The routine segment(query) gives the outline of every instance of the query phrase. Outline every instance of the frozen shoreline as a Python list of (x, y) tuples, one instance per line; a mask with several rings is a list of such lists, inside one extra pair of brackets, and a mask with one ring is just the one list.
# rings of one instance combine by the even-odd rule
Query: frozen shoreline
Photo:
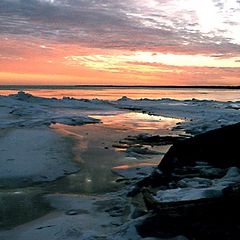
[(34, 182), (41, 182), (52, 181), (67, 174), (78, 171), (79, 170), (79, 166), (71, 161), (72, 157), (71, 147), (72, 143), (70, 141), (58, 136), (53, 130), (43, 127), (41, 128), (24, 128), (10, 129), (3, 134), (0, 138), (1, 165), (0, 170), (0, 176), (1, 186), (24, 186), (32, 184)]
[(91, 100), (83, 99), (66, 98), (60, 99), (35, 97), (22, 91), (17, 94), (6, 96), (0, 96), (0, 117), (2, 120), (0, 124), (0, 128), (19, 127), (32, 127), (45, 125), (49, 125), (53, 123), (60, 123), (70, 125), (79, 125), (89, 123), (97, 123), (100, 121), (88, 116), (83, 112), (105, 111), (105, 112), (124, 109), (132, 111), (146, 112), (146, 113), (168, 117), (179, 118), (187, 120), (179, 125), (188, 131), (195, 134), (223, 126), (236, 123), (240, 121), (240, 116), (239, 112), (240, 106), (240, 102), (222, 102), (206, 100), (199, 100), (195, 99), (189, 100), (159, 99), (160, 100), (143, 99), (135, 100), (124, 97), (115, 101), (100, 100), (96, 99)]
[[(152, 100), (148, 99), (136, 100), (129, 99), (124, 97), (117, 101), (85, 100), (78, 100), (70, 98), (65, 98), (61, 100), (36, 97), (22, 92), (16, 95), (0, 96), (0, 113), (2, 133), (0, 137), (1, 164), (0, 177), (7, 179), (6, 183), (9, 184), (9, 178), (36, 181), (51, 181), (64, 175), (79, 170), (78, 166), (71, 161), (70, 146), (55, 132), (47, 126), (53, 123), (60, 123), (68, 125), (79, 125), (91, 123), (100, 123), (97, 119), (87, 116), (86, 112), (108, 112), (121, 110), (143, 112), (168, 117), (181, 118), (186, 120), (176, 127), (183, 128), (194, 134), (198, 133), (240, 121), (240, 102), (224, 102), (191, 100), (179, 101), (171, 99)], [(58, 211), (49, 214), (41, 218), (17, 227), (9, 231), (1, 232), (3, 239), (14, 239), (23, 240), (32, 239), (84, 239), (117, 239), (121, 240), (129, 238), (136, 239), (141, 239), (134, 226), (141, 218), (131, 218), (136, 214), (127, 199), (126, 194), (129, 189), (128, 186), (117, 192), (100, 196), (87, 198), (80, 195), (46, 195), (46, 200)], [(132, 179), (136, 171), (130, 170), (121, 170), (126, 178)], [(94, 222), (93, 229), (89, 224)], [(111, 209), (108, 204), (113, 205)]]
[(240, 102), (222, 102), (207, 100), (199, 100), (195, 99), (189, 100), (159, 99), (159, 100), (144, 99), (134, 100), (124, 97), (112, 103), (116, 106), (126, 109), (141, 111), (151, 114), (156, 115), (160, 115), (166, 117), (181, 118), (187, 121), (182, 122), (178, 127), (184, 128), (188, 132), (195, 134), (201, 133), (227, 125), (236, 123), (240, 121), (240, 116), (239, 112), (240, 106)]
[(159, 99), (160, 100), (143, 99), (135, 100), (124, 97), (115, 101), (100, 100), (96, 99), (91, 100), (70, 98), (66, 97), (62, 99), (36, 97), (22, 92), (17, 94), (6, 96), (0, 96), (0, 117), (2, 121), (0, 123), (0, 128), (19, 127), (32, 127), (45, 125), (49, 125), (53, 123), (60, 123), (68, 125), (78, 125), (90, 123), (98, 123), (99, 120), (87, 116), (84, 112), (104, 111), (105, 112), (124, 109), (131, 111), (145, 112), (150, 114), (176, 118), (181, 118), (187, 121), (180, 124), (181, 127), (194, 134), (200, 133), (223, 126), (236, 123), (240, 121), (240, 116), (239, 112), (240, 106), (240, 102), (222, 102), (207, 100), (199, 100), (195, 99), (189, 100)]

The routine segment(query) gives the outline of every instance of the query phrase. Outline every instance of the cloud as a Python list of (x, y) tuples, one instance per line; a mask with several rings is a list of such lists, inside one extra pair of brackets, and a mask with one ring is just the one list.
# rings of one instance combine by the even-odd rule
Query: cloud
[[(76, 0), (72, 1), (68, 0), (0, 0), (0, 31), (2, 36), (17, 36), (26, 39), (26, 36), (41, 39), (50, 43), (73, 44), (93, 48), (152, 51), (181, 54), (208, 54), (239, 55), (239, 51), (240, 37), (234, 29), (239, 29), (240, 25), (236, 12), (240, 10), (239, 1), (230, 1), (233, 3), (227, 6), (224, 0), (216, 0), (211, 4), (211, 0), (205, 0), (206, 4), (209, 4), (211, 11), (207, 12), (207, 9), (201, 8), (202, 2), (197, 3), (189, 0), (124, 0), (120, 1), (106, 0)], [(203, 12), (214, 14), (217, 19), (212, 18)]]

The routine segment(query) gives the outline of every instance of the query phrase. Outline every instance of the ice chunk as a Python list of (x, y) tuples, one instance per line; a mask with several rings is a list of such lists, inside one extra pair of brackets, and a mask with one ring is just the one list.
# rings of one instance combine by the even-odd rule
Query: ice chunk
[(164, 202), (170, 202), (187, 201), (196, 200), (206, 198), (214, 198), (222, 196), (222, 188), (220, 187), (211, 187), (207, 188), (181, 188), (165, 190), (161, 190), (157, 192), (157, 196), (155, 197), (154, 197), (157, 201)]

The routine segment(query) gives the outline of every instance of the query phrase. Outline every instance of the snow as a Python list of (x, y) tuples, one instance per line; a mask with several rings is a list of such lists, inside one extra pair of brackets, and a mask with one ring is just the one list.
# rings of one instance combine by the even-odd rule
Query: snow
[(227, 170), (226, 176), (225, 174), (222, 178), (212, 180), (208, 179), (200, 178), (186, 178), (179, 181), (178, 184), (183, 186), (179, 188), (158, 191), (156, 196), (154, 197), (156, 201), (163, 202), (168, 202), (189, 201), (202, 199), (209, 198), (214, 198), (223, 196), (223, 190), (228, 187), (240, 182), (240, 169), (236, 167), (232, 167)]
[(47, 181), (51, 181), (66, 174), (79, 170), (79, 166), (69, 160), (72, 158), (70, 149), (71, 143), (66, 141), (66, 139), (59, 137), (53, 130), (42, 127), (43, 128), (26, 129), (26, 128), (6, 130), (4, 134), (0, 138), (0, 150), (1, 154), (0, 161), (1, 166), (0, 171), (0, 177), (1, 185), (5, 185), (15, 181), (18, 184), (23, 183), (25, 184), (33, 182)]
[[(60, 123), (70, 125), (79, 125), (89, 123), (98, 123), (99, 120), (89, 117), (83, 114), (76, 113), (66, 112), (59, 111), (59, 109), (68, 107), (72, 109), (72, 108), (83, 109), (95, 109), (95, 104), (91, 103), (87, 103), (83, 101), (77, 101), (73, 100), (69, 102), (69, 100), (64, 100), (46, 99), (38, 97), (34, 97), (31, 95), (20, 92), (20, 93), (6, 97), (7, 96), (0, 96), (0, 118), (1, 116), (0, 128), (19, 127), (33, 127), (45, 125), (49, 125), (53, 123)], [(103, 107), (104, 110), (104, 104)]]
[(128, 98), (124, 98), (112, 102), (112, 104), (120, 108), (129, 109), (140, 111), (144, 111), (155, 115), (159, 115), (167, 117), (180, 118), (187, 120), (179, 125), (179, 126), (194, 134), (200, 133), (220, 127), (227, 125), (236, 123), (240, 121), (239, 107), (240, 103), (238, 102), (222, 102), (206, 100), (195, 100), (197, 99), (187, 100), (161, 99), (157, 100), (145, 99), (133, 100)]
[(125, 179), (129, 180), (140, 179), (144, 176), (150, 175), (153, 171), (154, 169), (155, 171), (156, 166), (152, 165), (152, 166), (131, 167), (122, 169), (120, 168), (113, 168), (112, 171), (118, 175), (124, 178)]
[(184, 187), (182, 188), (187, 187), (195, 188), (206, 187), (210, 187), (208, 186), (212, 185), (212, 181), (206, 178), (202, 178), (197, 177), (193, 178), (186, 178), (182, 179), (177, 183), (179, 187)]
[[(5, 240), (9, 239), (14, 240), (37, 240), (41, 239), (52, 240), (58, 240), (65, 239), (72, 240), (79, 239), (83, 240), (98, 239), (114, 240), (135, 239), (141, 239), (138, 235), (134, 226), (135, 225), (125, 226), (126, 216), (122, 209), (125, 205), (125, 201), (120, 198), (121, 197), (108, 195), (95, 197), (70, 194), (52, 194), (45, 197), (48, 202), (57, 210), (41, 218), (18, 227), (10, 231), (2, 232), (1, 240)], [(70, 215), (69, 211), (75, 212), (77, 214)], [(123, 228), (126, 230), (126, 228), (132, 230), (124, 232)]]
[[(38, 126), (44, 124), (48, 125), (54, 122), (68, 124), (74, 124), (95, 123), (98, 121), (85, 115), (82, 113), (90, 110), (95, 111), (99, 110), (104, 111), (111, 111), (119, 109), (127, 109), (147, 112), (154, 115), (158, 115), (166, 117), (180, 118), (186, 120), (186, 121), (180, 123), (178, 127), (181, 127), (194, 134), (217, 128), (226, 125), (235, 123), (240, 121), (239, 107), (240, 103), (238, 102), (222, 102), (206, 100), (199, 100), (195, 99), (189, 100), (159, 99), (160, 100), (143, 99), (135, 100), (124, 97), (116, 101), (112, 101), (93, 99), (93, 100), (69, 98), (57, 99), (54, 98), (50, 99), (33, 96), (23, 92), (18, 92), (20, 93), (7, 96), (0, 96), (0, 116), (3, 120), (0, 124), (0, 128), (3, 128), (15, 126)], [(68, 111), (64, 112), (59, 109), (74, 109), (82, 112), (79, 116), (79, 112), (71, 115)]]
[[(56, 99), (50, 99), (32, 96), (23, 92), (7, 96), (0, 96), (0, 177), (1, 185), (17, 184), (34, 182), (51, 181), (80, 169), (77, 165), (71, 161), (71, 155), (72, 143), (63, 138), (48, 126), (55, 123), (70, 125), (78, 125), (94, 123), (99, 123), (99, 120), (88, 116), (92, 112), (103, 113), (125, 109), (184, 120), (178, 124), (176, 128), (182, 128), (193, 134), (199, 133), (233, 123), (240, 122), (239, 106), (240, 102), (221, 102), (213, 101), (161, 99), (157, 100), (146, 99), (134, 100), (124, 97), (116, 101), (104, 101), (96, 99), (91, 100), (70, 98)], [(118, 196), (119, 192), (111, 194), (107, 194), (99, 196), (86, 196), (70, 194), (54, 194), (46, 195), (45, 199), (55, 210), (41, 218), (17, 227), (9, 231), (1, 232), (1, 240), (11, 240), (66, 239), (81, 239), (85, 240), (96, 239), (111, 239), (115, 240), (132, 239), (136, 240), (141, 238), (137, 233), (135, 225), (141, 222), (146, 216), (131, 220), (129, 216), (130, 208), (124, 191), (124, 197)], [(217, 173), (227, 173), (222, 178), (216, 179), (199, 178), (183, 179), (177, 183), (179, 188), (159, 191), (154, 199), (165, 202), (193, 200), (222, 196), (222, 189), (240, 181), (239, 169), (231, 168), (224, 171), (199, 163), (198, 167), (205, 173), (211, 175), (213, 170)], [(117, 174), (128, 179), (136, 178), (150, 174), (156, 165), (131, 167), (127, 169), (113, 169)], [(130, 148), (128, 155), (138, 157), (139, 153), (155, 153), (142, 149)], [(159, 160), (161, 155), (155, 155)]]
[(216, 185), (225, 187), (230, 186), (236, 183), (240, 183), (240, 169), (236, 167), (233, 167), (229, 168), (225, 176), (222, 178), (218, 180), (215, 180), (215, 183)]
[(157, 196), (154, 198), (160, 202), (171, 202), (188, 201), (201, 199), (206, 198), (213, 198), (222, 196), (222, 189), (220, 188), (221, 189), (211, 187), (207, 188), (181, 188), (165, 190), (158, 191)]

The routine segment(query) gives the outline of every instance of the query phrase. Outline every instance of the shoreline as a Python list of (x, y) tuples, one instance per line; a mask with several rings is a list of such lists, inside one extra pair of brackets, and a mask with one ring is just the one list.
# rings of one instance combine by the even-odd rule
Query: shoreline
[[(60, 100), (35, 97), (29, 94), (22, 93), (0, 98), (0, 115), (5, 121), (6, 125), (2, 124), (7, 134), (8, 119), (17, 118), (24, 119), (26, 126), (16, 126), (12, 139), (18, 141), (12, 145), (11, 150), (16, 145), (23, 149), (26, 156), (34, 156), (38, 154), (28, 154), (39, 138), (38, 151), (46, 151), (51, 155), (56, 150), (55, 160), (61, 158), (67, 160), (63, 152), (69, 152), (69, 147), (59, 150), (57, 144), (48, 152), (48, 147), (52, 148), (48, 141), (43, 141), (45, 133), (41, 129), (54, 130), (48, 127), (53, 123), (49, 119), (58, 119), (57, 123), (63, 123), (67, 131), (63, 134), (77, 139), (78, 143), (74, 139), (75, 155), (80, 158), (75, 161), (81, 163), (79, 172), (54, 181), (50, 180), (47, 189), (44, 183), (39, 186), (42, 191), (40, 198), (39, 207), (39, 217), (42, 202), (47, 203), (52, 210), (41, 218), (19, 225), (8, 231), (0, 231), (0, 236), (4, 239), (22, 240), (43, 239), (82, 239), (86, 240), (95, 239), (110, 239), (123, 240), (130, 238), (135, 240), (142, 239), (134, 225), (140, 225), (148, 215), (147, 210), (141, 198), (128, 198), (127, 195), (138, 181), (149, 175), (163, 157), (165, 152), (161, 146), (155, 146), (155, 141), (162, 140), (162, 144), (172, 144), (172, 138), (161, 138), (165, 130), (168, 135), (186, 130), (192, 131), (194, 134), (216, 128), (223, 125), (228, 125), (232, 121), (240, 121), (238, 103), (225, 103), (213, 101), (181, 101), (165, 99), (161, 100), (134, 100), (124, 97), (117, 101), (85, 100), (79, 100), (68, 98)], [(15, 194), (17, 203), (23, 197), (27, 204), (30, 196), (27, 189), (13, 189), (6, 194)], [(154, 125), (160, 122), (163, 130), (157, 133), (153, 131), (151, 135), (147, 125), (143, 128), (142, 118), (157, 129), (161, 125)], [(106, 166), (110, 167), (111, 174), (117, 173), (116, 177), (107, 179), (106, 183), (102, 179), (105, 175)], [(20, 137), (16, 140), (15, 131), (26, 140), (35, 131), (37, 140), (30, 139), (26, 142), (22, 142)], [(169, 125), (168, 119), (160, 116), (188, 119), (177, 125), (176, 119)], [(91, 191), (94, 181), (107, 190), (96, 192)], [(27, 166), (30, 159), (24, 159), (19, 152), (15, 151), (22, 163), (22, 167)], [(50, 173), (62, 172), (54, 171), (64, 165), (60, 164), (55, 167), (49, 167)], [(44, 154), (39, 156), (39, 163), (43, 160), (53, 161)], [(115, 191), (107, 186), (107, 181), (118, 187)], [(4, 139), (4, 134), (0, 136), (0, 141), (12, 142)], [(97, 179), (99, 170), (103, 171), (101, 177)], [(152, 116), (151, 114), (158, 115), (159, 119)], [(113, 166), (121, 166), (118, 170)], [(124, 121), (119, 121), (120, 115)], [(31, 125), (37, 119), (37, 124)], [(61, 133), (54, 132), (60, 137)], [(65, 137), (64, 142), (70, 140)], [(164, 148), (168, 151), (168, 145)], [(5, 153), (11, 154), (10, 150)], [(38, 189), (37, 185), (33, 192)], [(95, 169), (91, 168), (92, 163)], [(105, 126), (108, 130), (104, 131)], [(9, 161), (10, 164), (15, 161)], [(27, 142), (31, 143), (27, 146)]]

